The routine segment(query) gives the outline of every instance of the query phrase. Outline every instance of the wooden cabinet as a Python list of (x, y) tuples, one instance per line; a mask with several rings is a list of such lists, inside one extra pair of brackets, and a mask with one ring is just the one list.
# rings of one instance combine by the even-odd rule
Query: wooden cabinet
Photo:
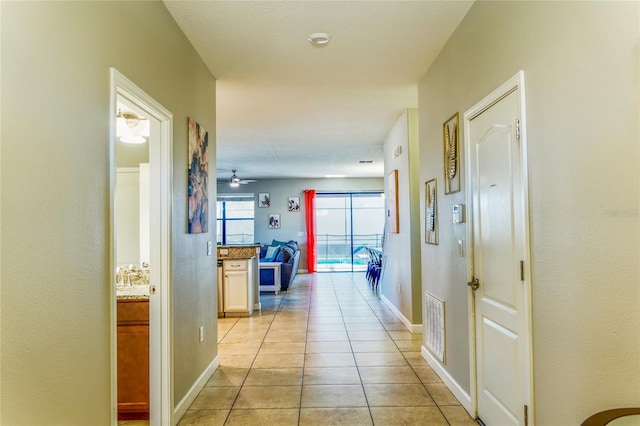
[(142, 420), (149, 419), (149, 300), (125, 299), (117, 301), (117, 370), (118, 398), (118, 420)]
[(224, 276), (223, 295), (224, 304), (223, 308), (226, 316), (241, 315), (251, 315), (253, 311), (253, 306), (255, 279), (255, 274), (253, 264), (255, 258), (250, 259), (226, 260), (223, 263)]

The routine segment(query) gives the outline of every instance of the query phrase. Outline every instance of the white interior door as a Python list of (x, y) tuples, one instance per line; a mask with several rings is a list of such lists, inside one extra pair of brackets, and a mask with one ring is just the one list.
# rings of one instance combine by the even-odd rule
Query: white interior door
[(507, 94), (497, 94), (497, 98), (468, 118), (468, 140), (473, 222), (472, 227), (473, 251), (472, 272), (478, 286), (474, 293), (475, 315), (476, 396), (478, 417), (487, 425), (527, 425), (530, 402), (530, 348), (528, 280), (525, 280), (525, 262), (528, 256), (527, 241), (524, 152), (520, 135), (521, 107), (519, 87), (515, 87)]

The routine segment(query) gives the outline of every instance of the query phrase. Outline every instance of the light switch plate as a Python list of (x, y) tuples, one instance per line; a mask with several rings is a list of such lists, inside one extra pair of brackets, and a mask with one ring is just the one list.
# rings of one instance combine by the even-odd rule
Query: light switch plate
[(213, 246), (212, 241), (207, 241), (207, 256), (212, 256)]

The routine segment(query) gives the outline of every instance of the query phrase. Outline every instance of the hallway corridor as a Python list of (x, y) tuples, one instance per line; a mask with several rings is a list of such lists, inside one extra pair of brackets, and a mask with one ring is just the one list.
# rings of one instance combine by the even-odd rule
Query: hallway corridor
[(220, 366), (181, 420), (180, 425), (407, 425), (475, 425), (473, 421), (420, 355), (422, 334), (411, 334), (368, 286), (363, 273), (328, 273), (324, 274), (299, 274), (288, 291), (275, 295), (271, 292), (261, 292), (262, 311), (248, 318), (220, 318), (218, 322)]

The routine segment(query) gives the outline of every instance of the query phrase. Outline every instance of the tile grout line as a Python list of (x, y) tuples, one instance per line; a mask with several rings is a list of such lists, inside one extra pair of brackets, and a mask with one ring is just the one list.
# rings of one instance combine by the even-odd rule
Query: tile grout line
[(300, 386), (300, 394), (298, 408), (298, 417), (297, 422), (298, 426), (300, 426), (300, 424), (302, 413), (302, 404), (304, 385), (304, 380), (306, 361), (308, 339), (309, 329), (309, 315), (311, 300), (311, 289), (312, 283), (310, 282), (307, 289), (307, 320), (305, 334), (305, 342), (303, 355), (302, 370)]
[[(367, 394), (364, 388), (364, 384), (359, 364), (358, 364), (351, 340), (351, 335), (350, 337), (349, 333), (347, 329), (347, 335), (351, 349), (353, 358), (355, 363), (358, 374), (365, 399), (371, 422), (373, 426), (375, 423), (373, 418), (373, 414), (368, 399)], [(355, 283), (353, 279), (353, 274), (350, 281), (353, 287), (355, 287), (357, 291), (361, 294)], [(345, 331), (346, 329), (346, 323), (343, 315), (343, 321), (345, 324)], [(365, 301), (366, 304), (366, 298)]]
[[(230, 407), (229, 412), (226, 417), (223, 425), (226, 425), (228, 422), (235, 405), (248, 377), (255, 362), (266, 337), (277, 314), (282, 304), (284, 297), (283, 297), (278, 305), (276, 312), (270, 322), (266, 332), (254, 357), (249, 368), (245, 377), (240, 385), (240, 388), (233, 401)], [(227, 333), (229, 332), (240, 322), (240, 318), (239, 318)]]

